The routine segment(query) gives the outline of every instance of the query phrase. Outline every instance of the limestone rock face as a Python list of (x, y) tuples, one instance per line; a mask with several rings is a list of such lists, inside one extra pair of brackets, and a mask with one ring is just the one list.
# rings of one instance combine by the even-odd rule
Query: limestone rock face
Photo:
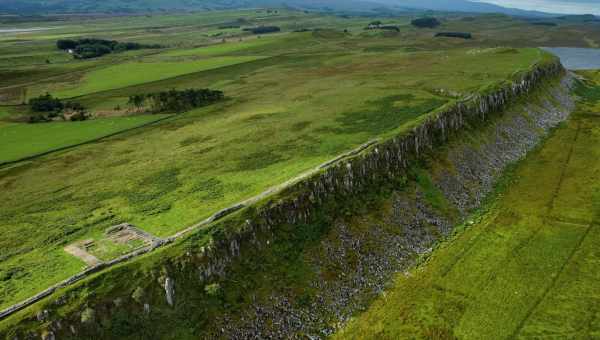
[(175, 305), (174, 304), (175, 291), (174, 290), (174, 281), (172, 278), (168, 277), (165, 279), (164, 288), (165, 290), (167, 303), (171, 306)]
[(49, 316), (49, 311), (47, 310), (41, 310), (43, 311), (39, 311), (36, 315), (36, 317), (39, 322), (43, 322), (47, 320)]
[(48, 332), (42, 335), (42, 339), (45, 340), (55, 340), (56, 338), (53, 332), (51, 331)]

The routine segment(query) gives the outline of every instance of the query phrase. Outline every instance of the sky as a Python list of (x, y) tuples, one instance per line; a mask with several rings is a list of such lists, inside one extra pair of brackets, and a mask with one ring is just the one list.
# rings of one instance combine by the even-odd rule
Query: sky
[(600, 0), (470, 0), (472, 1), (492, 3), (497, 5), (528, 10), (534, 10), (554, 13), (577, 14), (591, 14), (600, 15)]

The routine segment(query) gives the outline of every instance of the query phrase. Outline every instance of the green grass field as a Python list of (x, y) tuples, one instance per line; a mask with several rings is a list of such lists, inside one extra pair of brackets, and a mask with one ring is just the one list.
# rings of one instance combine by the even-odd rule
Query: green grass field
[(10, 162), (54, 150), (86, 142), (158, 120), (167, 116), (165, 115), (143, 115), (126, 117), (115, 117), (98, 119), (81, 122), (63, 122), (40, 124), (6, 123), (0, 126), (0, 139), (2, 143), (0, 147), (0, 163)]
[[(9, 280), (10, 285), (41, 287), (37, 280), (31, 280), (40, 270), (49, 275), (49, 268), (35, 256), (29, 256), (28, 247), (45, 248), (52, 251), (74, 241), (86, 239), (113, 224), (128, 222), (159, 236), (168, 236), (203, 219), (218, 210), (257, 194), (373, 138), (395, 134), (416, 118), (454, 99), (436, 94), (439, 89), (466, 94), (507, 78), (515, 71), (526, 68), (542, 58), (538, 49), (518, 50), (518, 57), (492, 50), (478, 55), (472, 54), (468, 48), (445, 52), (349, 54), (345, 53), (285, 56), (224, 67), (164, 81), (83, 97), (92, 107), (105, 105), (105, 95), (111, 105), (124, 104), (129, 93), (169, 88), (206, 87), (222, 89), (230, 99), (224, 103), (186, 113), (168, 121), (64, 152), (43, 157), (26, 164), (18, 164), (1, 171), (2, 198), (6, 201), (0, 212), (9, 257), (19, 262), (24, 275)], [(12, 126), (27, 133), (18, 135), (24, 140), (44, 125)], [(32, 228), (38, 230), (38, 236), (25, 243), (17, 242), (23, 231)], [(13, 158), (37, 147), (29, 143), (4, 158)], [(81, 136), (83, 132), (64, 122), (65, 135)], [(3, 273), (12, 271), (17, 262), (5, 261), (0, 266)], [(21, 297), (6, 294), (1, 306), (17, 301)], [(55, 279), (65, 276), (65, 267), (56, 266)], [(455, 66), (467, 63), (473, 66), (467, 70)], [(421, 68), (428, 65), (423, 72), (413, 73), (407, 71)], [(66, 146), (67, 140), (52, 141)], [(92, 126), (102, 120), (83, 123)], [(310, 34), (303, 39), (312, 39)]]
[(343, 339), (451, 338), (470, 339), (513, 338), (560, 338), (587, 339), (600, 337), (600, 322), (597, 317), (599, 293), (600, 252), (600, 150), (597, 146), (600, 141), (600, 77), (597, 72), (585, 74), (595, 79), (596, 84), (577, 92), (585, 98), (569, 121), (555, 131), (542, 147), (526, 158), (505, 178), (500, 195), (474, 224), (437, 248), (427, 261), (411, 272), (411, 276), (399, 275), (391, 289), (364, 313), (357, 316), (336, 338)]
[(54, 92), (57, 96), (66, 98), (79, 96), (91, 93), (98, 92), (156, 81), (167, 78), (176, 77), (181, 75), (213, 69), (260, 59), (260, 56), (247, 56), (231, 57), (223, 56), (203, 60), (187, 61), (157, 62), (145, 62), (141, 61), (133, 62), (128, 62), (106, 67), (86, 73), (83, 77), (80, 84), (75, 84), (69, 89), (65, 89)]
[(247, 40), (228, 42), (189, 49), (179, 49), (166, 52), (158, 56), (173, 57), (184, 57), (195, 56), (210, 57), (229, 54), (236, 52), (243, 52), (260, 47), (267, 47), (266, 45), (276, 44), (277, 43), (284, 39), (289, 38), (289, 34), (275, 34), (259, 38), (255, 38)]
[[(126, 107), (129, 95), (172, 89), (209, 88), (225, 91), (227, 101), (177, 115), (171, 119), (80, 146), (0, 168), (0, 227), (4, 232), (0, 242), (0, 309), (81, 270), (83, 263), (62, 251), (67, 244), (91, 238), (101, 243), (105, 228), (126, 221), (158, 236), (168, 236), (228, 206), (262, 192), (374, 138), (384, 138), (399, 133), (443, 105), (503, 81), (546, 57), (536, 48), (542, 39), (549, 46), (569, 41), (573, 46), (590, 44), (580, 36), (594, 36), (595, 28), (572, 26), (572, 34), (543, 30), (514, 19), (498, 16), (481, 16), (468, 23), (478, 38), (471, 41), (433, 38), (434, 30), (417, 30), (409, 25), (410, 17), (388, 18), (384, 22), (401, 26), (400, 33), (363, 30), (373, 18), (337, 16), (281, 10), (277, 15), (253, 10), (108, 18), (74, 18), (63, 21), (35, 22), (52, 30), (0, 36), (0, 104), (18, 105), (29, 98), (47, 92), (64, 97), (76, 97), (93, 113), (113, 115), (80, 123), (24, 124), (13, 119), (21, 108), (0, 109), (0, 162), (12, 161), (68, 147), (143, 125), (163, 117), (148, 115), (133, 116), (115, 107)], [(56, 38), (87, 36), (164, 45), (165, 49), (117, 53), (93, 60), (76, 61), (55, 49)], [(243, 17), (244, 26), (281, 25), (283, 33), (255, 37), (239, 29), (218, 29), (220, 25), (236, 22)], [(447, 15), (443, 30), (461, 30), (467, 25), (458, 15)], [(122, 253), (125, 249), (105, 244), (99, 256), (106, 260)]]

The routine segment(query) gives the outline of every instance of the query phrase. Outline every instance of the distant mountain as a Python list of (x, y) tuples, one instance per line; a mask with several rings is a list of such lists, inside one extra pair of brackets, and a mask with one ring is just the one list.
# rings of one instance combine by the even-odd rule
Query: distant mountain
[(24, 14), (67, 13), (80, 12), (78, 13), (100, 12), (123, 13), (165, 11), (181, 11), (227, 9), (262, 7), (275, 7), (288, 6), (301, 9), (360, 12), (381, 12), (386, 10), (397, 11), (422, 9), (442, 11), (485, 13), (500, 13), (521, 16), (548, 16), (544, 13), (505, 8), (491, 4), (461, 0), (0, 0), (0, 13)]
[(483, 13), (498, 13), (517, 16), (527, 16), (544, 17), (553, 16), (552, 14), (535, 11), (530, 11), (512, 8), (508, 8), (497, 5), (486, 3), (463, 0), (377, 0), (392, 7), (401, 7), (413, 9), (430, 9), (439, 11), (458, 12)]

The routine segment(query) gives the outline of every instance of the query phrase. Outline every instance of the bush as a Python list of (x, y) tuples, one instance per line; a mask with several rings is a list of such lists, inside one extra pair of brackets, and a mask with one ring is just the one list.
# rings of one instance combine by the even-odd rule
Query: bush
[(279, 32), (282, 30), (279, 27), (275, 26), (259, 26), (261, 27), (249, 28), (245, 28), (244, 31), (249, 31), (253, 33), (254, 34), (263, 34)]
[(160, 48), (163, 46), (156, 44), (149, 45), (130, 42), (124, 43), (121, 42), (114, 45), (113, 50), (115, 52), (120, 52), (132, 50), (147, 49), (151, 49)]
[(145, 295), (143, 288), (142, 288), (138, 286), (132, 294), (132, 298), (137, 302), (141, 304)]
[(433, 17), (424, 17), (426, 18), (421, 18), (413, 20), (411, 23), (414, 26), (420, 28), (434, 28), (440, 25), (441, 25), (440, 21), (437, 19)]
[(81, 317), (81, 322), (84, 323), (89, 323), (94, 322), (95, 318), (95, 311), (92, 309), (88, 307), (82, 312)]
[(400, 32), (400, 30), (398, 26), (390, 25), (387, 25), (383, 26), (378, 27), (383, 30), (390, 30), (398, 32)]
[(209, 296), (216, 297), (220, 294), (221, 290), (221, 288), (219, 284), (218, 283), (214, 283), (205, 286), (205, 291)]
[(440, 32), (436, 34), (435, 37), (446, 37), (457, 38), (468, 39), (472, 39), (472, 35), (471, 33), (459, 32)]

